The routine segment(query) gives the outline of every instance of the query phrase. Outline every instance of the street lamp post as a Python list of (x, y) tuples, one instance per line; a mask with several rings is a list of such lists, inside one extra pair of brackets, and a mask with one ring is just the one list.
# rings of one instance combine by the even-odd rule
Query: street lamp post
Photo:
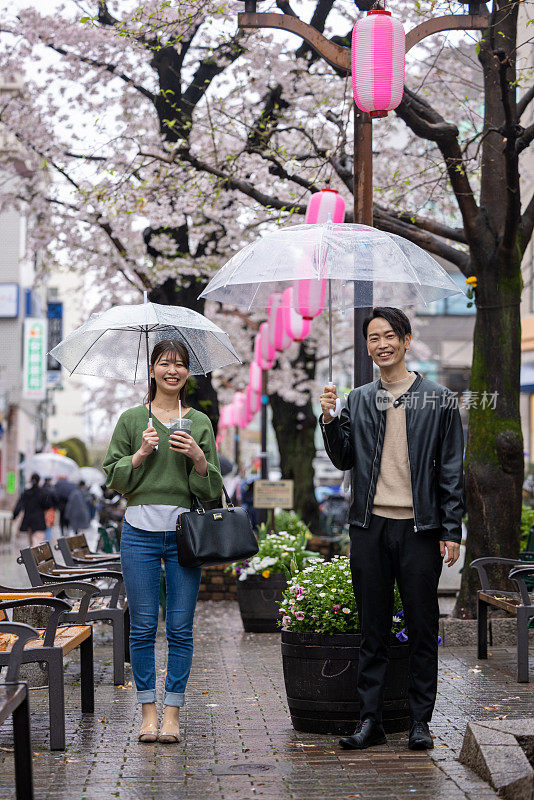
[[(239, 28), (273, 28), (290, 32), (302, 38), (341, 75), (351, 74), (351, 53), (349, 48), (336, 44), (328, 39), (312, 26), (289, 14), (273, 12), (257, 13), (257, 0), (245, 0), (245, 12), (237, 14)], [(354, 112), (354, 151), (353, 186), (354, 222), (369, 225), (373, 225), (372, 122), (368, 114), (360, 111), (355, 105)], [(451, 14), (426, 20), (406, 34), (406, 52), (422, 40), (435, 33), (450, 30), (482, 30), (488, 27), (490, 19), (486, 6), (479, 0), (458, 0), (469, 8), (467, 14)], [(366, 345), (361, 334), (363, 318), (369, 314), (372, 303), (372, 286), (367, 283), (355, 287), (355, 291), (368, 293), (369, 306), (354, 309), (354, 387), (359, 386), (372, 381), (372, 362), (367, 353)], [(366, 0), (361, 0), (355, 4), (362, 10), (367, 10), (373, 5)]]

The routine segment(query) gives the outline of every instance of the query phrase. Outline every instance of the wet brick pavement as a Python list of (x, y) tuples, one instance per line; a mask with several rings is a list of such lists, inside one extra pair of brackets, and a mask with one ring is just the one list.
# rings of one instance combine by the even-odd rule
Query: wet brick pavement
[[(473, 649), (441, 649), (439, 695), (433, 725), (436, 747), (432, 754), (409, 752), (405, 735), (391, 735), (387, 745), (360, 753), (340, 751), (335, 737), (296, 733), (292, 728), (285, 700), (279, 641), (277, 634), (244, 634), (236, 603), (199, 603), (196, 619), (194, 664), (188, 688), (188, 701), (183, 714), (184, 741), (179, 745), (138, 744), (136, 736), (140, 721), (128, 666), (125, 688), (113, 687), (110, 650), (104, 627), (95, 630), (96, 710), (94, 716), (79, 713), (78, 658), (73, 655), (66, 671), (66, 706), (67, 750), (62, 753), (48, 751), (47, 690), (32, 690), (31, 699), (36, 799), (68, 800), (104, 798), (174, 800), (250, 800), (254, 798), (304, 800), (409, 800), (489, 800), (497, 795), (470, 770), (456, 761), (468, 720), (523, 716), (532, 712), (532, 685), (516, 684), (514, 649), (492, 649), (490, 659), (477, 667)], [(0, 728), (0, 800), (14, 797), (12, 739), (9, 723)], [(162, 688), (165, 658), (165, 640), (160, 630), (157, 651), (160, 697)]]

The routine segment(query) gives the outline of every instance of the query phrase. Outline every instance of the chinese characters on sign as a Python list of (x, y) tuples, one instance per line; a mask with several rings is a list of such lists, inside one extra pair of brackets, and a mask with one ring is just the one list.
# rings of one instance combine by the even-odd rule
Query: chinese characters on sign
[(47, 323), (46, 319), (28, 318), (24, 322), (23, 380), (22, 395), (24, 399), (36, 400), (40, 401), (45, 399), (46, 395), (47, 337)]

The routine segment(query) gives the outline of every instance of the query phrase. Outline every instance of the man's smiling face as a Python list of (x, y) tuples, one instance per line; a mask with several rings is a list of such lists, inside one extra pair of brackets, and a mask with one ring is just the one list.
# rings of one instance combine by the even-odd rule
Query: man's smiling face
[(388, 321), (380, 317), (372, 319), (369, 324), (367, 332), (367, 345), (368, 353), (376, 364), (380, 367), (390, 368), (404, 361), (405, 353), (409, 348), (411, 337), (409, 333), (401, 340)]

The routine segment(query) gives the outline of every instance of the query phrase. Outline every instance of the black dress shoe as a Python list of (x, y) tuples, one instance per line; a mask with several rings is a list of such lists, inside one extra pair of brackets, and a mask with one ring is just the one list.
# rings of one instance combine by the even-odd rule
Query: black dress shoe
[(387, 742), (385, 733), (382, 726), (371, 719), (367, 719), (359, 723), (353, 735), (339, 739), (339, 743), (343, 749), (365, 749), (372, 746), (384, 744)]
[(426, 750), (434, 748), (434, 743), (429, 730), (428, 724), (425, 722), (417, 722), (417, 721), (412, 724), (409, 737), (409, 749), (414, 750)]

